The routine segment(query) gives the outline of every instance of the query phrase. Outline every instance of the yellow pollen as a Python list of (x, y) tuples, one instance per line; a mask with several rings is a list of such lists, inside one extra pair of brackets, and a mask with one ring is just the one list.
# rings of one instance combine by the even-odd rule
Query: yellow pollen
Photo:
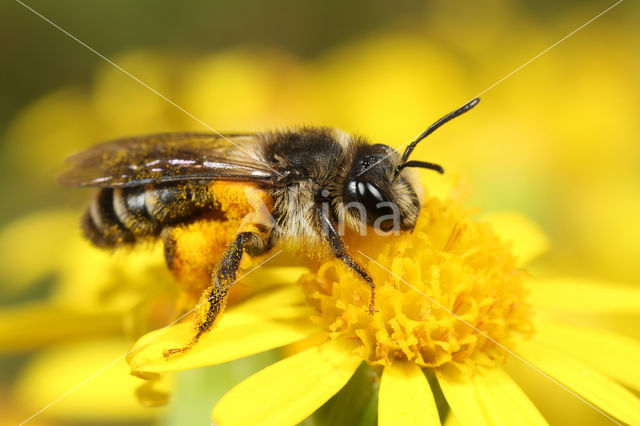
[(476, 364), (491, 365), (504, 359), (505, 353), (494, 341), (507, 346), (511, 332), (532, 333), (531, 310), (526, 301), (527, 292), (523, 284), (529, 275), (518, 267), (508, 245), (496, 237), (488, 224), (473, 221), (454, 201), (431, 198), (425, 203), (413, 232), (404, 232), (395, 236), (379, 236), (371, 228), (367, 236), (346, 235), (348, 250), (371, 275), (376, 285), (376, 312), (372, 317), (367, 311), (370, 294), (369, 286), (334, 258), (312, 265), (312, 272), (304, 275), (299, 282), (308, 300), (319, 312), (313, 319), (334, 338), (345, 336), (361, 343), (356, 352), (369, 363), (387, 365), (396, 360), (409, 360), (425, 367), (438, 367), (451, 361), (473, 368)]

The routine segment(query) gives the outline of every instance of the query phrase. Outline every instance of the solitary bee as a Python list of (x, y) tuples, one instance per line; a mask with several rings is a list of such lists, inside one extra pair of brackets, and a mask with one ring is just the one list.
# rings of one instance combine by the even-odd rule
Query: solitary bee
[(309, 127), (291, 131), (234, 134), (168, 133), (116, 140), (102, 144), (70, 157), (71, 168), (58, 176), (59, 182), (65, 185), (99, 187), (82, 220), (84, 236), (97, 247), (110, 249), (162, 237), (168, 268), (179, 276), (180, 267), (189, 262), (176, 248), (176, 232), (190, 224), (223, 221), (233, 208), (223, 207), (220, 200), (231, 187), (245, 186), (258, 194), (269, 208), (251, 212), (221, 257), (201, 266), (210, 272), (202, 297), (207, 307), (196, 319), (196, 332), (188, 346), (169, 350), (168, 354), (187, 351), (215, 324), (224, 308), (230, 288), (234, 284), (243, 253), (253, 256), (264, 254), (280, 240), (295, 242), (307, 248), (325, 250), (340, 260), (371, 288), (369, 314), (375, 313), (375, 285), (367, 271), (347, 253), (339, 231), (344, 224), (357, 232), (363, 225), (386, 230), (411, 230), (415, 225), (420, 207), (418, 195), (406, 168), (419, 167), (443, 173), (442, 167), (433, 163), (407, 160), (416, 145), (443, 124), (473, 108), (480, 100), (476, 98), (437, 121), (409, 144), (402, 155), (388, 145), (373, 144), (335, 129), (319, 127)]

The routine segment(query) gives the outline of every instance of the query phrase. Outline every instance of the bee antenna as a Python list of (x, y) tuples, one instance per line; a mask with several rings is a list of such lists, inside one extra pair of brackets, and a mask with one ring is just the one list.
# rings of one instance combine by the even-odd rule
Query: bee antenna
[[(456, 110), (439, 119), (429, 127), (413, 141), (409, 145), (404, 152), (402, 158), (402, 162), (406, 164), (407, 160), (411, 153), (415, 148), (417, 144), (440, 127), (444, 124), (468, 111), (474, 107), (480, 102), (480, 98), (475, 98)], [(404, 164), (400, 164), (399, 169)], [(421, 166), (413, 166), (415, 167), (423, 167)], [(411, 166), (404, 166), (405, 167), (413, 167)]]
[(398, 174), (403, 168), (410, 167), (418, 167), (433, 170), (441, 174), (444, 174), (444, 169), (440, 165), (432, 163), (422, 161), (418, 161), (412, 160), (413, 161), (408, 161), (401, 164), (397, 166), (396, 171)]

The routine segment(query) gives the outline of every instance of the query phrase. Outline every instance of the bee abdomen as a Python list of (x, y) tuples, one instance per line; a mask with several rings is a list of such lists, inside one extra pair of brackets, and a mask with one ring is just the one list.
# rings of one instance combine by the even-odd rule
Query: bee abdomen
[(173, 225), (191, 220), (204, 210), (211, 209), (215, 207), (212, 197), (205, 186), (172, 184), (172, 185), (123, 188), (100, 188), (91, 202), (82, 220), (82, 226), (85, 237), (95, 245), (102, 248), (111, 248), (123, 245), (132, 244), (140, 240), (157, 237), (165, 226)]
[(143, 237), (157, 235), (161, 229), (161, 223), (154, 219), (149, 213), (146, 206), (147, 191), (142, 187), (134, 187), (132, 188), (118, 188), (113, 190), (113, 207), (119, 221), (137, 237)]
[(82, 229), (85, 237), (98, 247), (107, 248), (135, 242), (135, 237), (133, 233), (121, 220), (116, 212), (114, 205), (114, 194), (115, 190), (111, 188), (101, 188), (96, 193), (82, 219)]

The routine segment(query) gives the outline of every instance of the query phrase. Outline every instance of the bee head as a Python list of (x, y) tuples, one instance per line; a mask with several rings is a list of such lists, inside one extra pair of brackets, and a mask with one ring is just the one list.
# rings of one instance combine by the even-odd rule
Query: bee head
[(368, 226), (385, 231), (414, 229), (420, 207), (420, 202), (416, 191), (411, 183), (411, 178), (403, 169), (414, 167), (424, 168), (443, 173), (443, 168), (437, 164), (421, 161), (407, 160), (417, 144), (442, 125), (454, 118), (468, 111), (479, 103), (479, 98), (475, 98), (460, 108), (443, 117), (428, 127), (425, 131), (409, 144), (402, 155), (390, 146), (379, 144), (372, 145), (364, 144), (359, 146), (345, 183), (343, 198), (348, 222), (358, 221), (362, 224), (364, 217)]
[(348, 222), (356, 221), (383, 231), (402, 230), (412, 229), (415, 224), (420, 206), (417, 194), (405, 173), (400, 173), (397, 167), (401, 162), (401, 156), (392, 148), (383, 144), (370, 145), (366, 144), (359, 147), (345, 183), (343, 198), (345, 205), (346, 214), (350, 216)]

